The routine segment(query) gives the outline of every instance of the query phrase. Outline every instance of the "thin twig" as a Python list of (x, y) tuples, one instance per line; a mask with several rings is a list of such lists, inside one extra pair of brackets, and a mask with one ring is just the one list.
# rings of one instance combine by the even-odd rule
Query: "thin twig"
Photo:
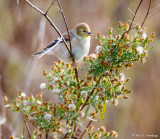
[(46, 132), (46, 139), (48, 139), (48, 132)]
[(45, 13), (46, 16), (48, 13), (48, 12), (53, 5), (55, 1), (56, 0), (53, 0), (51, 4), (48, 8), (46, 12)]
[[(82, 138), (84, 135), (86, 131), (86, 130), (85, 128), (79, 139), (83, 139)], [(92, 121), (91, 119), (90, 121), (86, 127), (87, 128), (91, 125)]]
[(131, 21), (131, 23), (128, 30), (124, 32), (120, 40), (121, 41), (124, 37), (126, 33), (129, 33), (130, 29), (131, 31), (132, 25), (133, 23), (137, 13), (140, 6), (143, 1), (144, 0), (140, 0), (140, 1), (137, 7), (135, 12)]
[(132, 21), (127, 32), (125, 33), (129, 33), (129, 31), (130, 31), (135, 18), (137, 13), (140, 6), (143, 1), (144, 0), (141, 0), (138, 5), (136, 10), (133, 16)]
[(89, 99), (94, 92), (96, 88), (96, 87), (100, 81), (101, 79), (101, 77), (100, 77), (95, 86), (87, 97), (87, 100), (86, 98), (85, 102), (82, 106), (80, 110), (80, 111), (84, 109), (83, 108), (87, 105)]
[[(69, 31), (67, 21), (64, 14), (63, 10), (59, 1), (60, 0), (57, 0), (59, 7), (63, 17), (66, 28), (69, 40), (70, 48), (71, 53), (72, 52), (71, 39), (69, 33)], [(73, 65), (75, 65), (74, 71), (75, 70), (76, 79), (79, 85), (78, 72), (78, 71), (76, 67), (77, 66), (73, 55), (72, 54), (71, 58), (73, 62)]]
[(128, 10), (133, 14), (131, 15), (135, 15), (135, 14), (129, 7)]
[(67, 132), (63, 138), (64, 139), (66, 139), (69, 133)]
[(141, 25), (141, 28), (143, 26), (146, 20), (150, 10), (151, 5), (151, 1), (153, 0), (150, 0), (148, 8), (147, 13)]
[(155, 11), (159, 8), (160, 8), (160, 4), (157, 5), (157, 6), (153, 8), (150, 12), (151, 13)]
[(66, 28), (68, 35), (70, 46), (70, 50), (72, 51), (71, 43), (71, 39), (69, 33), (68, 25), (63, 11), (60, 3), (59, 0), (57, 0), (59, 7), (63, 17)]
[(159, 11), (151, 15), (150, 14), (148, 18), (150, 18), (159, 13), (160, 13), (160, 11)]
[(31, 139), (31, 135), (28, 125), (24, 119), (25, 126), (26, 126), (29, 137)]

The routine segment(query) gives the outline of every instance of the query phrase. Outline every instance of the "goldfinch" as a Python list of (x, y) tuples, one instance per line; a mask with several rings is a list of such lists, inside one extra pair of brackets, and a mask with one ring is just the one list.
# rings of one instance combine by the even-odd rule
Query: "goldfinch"
[[(71, 38), (72, 53), (76, 61), (82, 60), (84, 56), (88, 55), (90, 47), (90, 41), (92, 34), (92, 32), (90, 32), (90, 27), (85, 23), (80, 23), (76, 25), (75, 28), (70, 31), (69, 30), (70, 40)], [(35, 55), (39, 55), (40, 53), (40, 57), (46, 54), (51, 54), (55, 56), (60, 60), (66, 62), (70, 62), (72, 61), (69, 53), (65, 45), (62, 40), (62, 38), (58, 38), (52, 42), (45, 48), (43, 50), (36, 53), (35, 54)], [(69, 47), (69, 41), (68, 34), (66, 33), (64, 33), (63, 36)]]

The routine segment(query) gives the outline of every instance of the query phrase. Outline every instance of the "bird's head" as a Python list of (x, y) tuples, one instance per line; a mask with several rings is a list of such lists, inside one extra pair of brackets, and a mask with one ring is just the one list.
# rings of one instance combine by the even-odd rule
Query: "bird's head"
[(84, 23), (80, 23), (76, 25), (75, 30), (76, 33), (78, 38), (87, 38), (93, 35), (93, 34), (90, 30), (90, 26), (89, 28), (88, 24)]

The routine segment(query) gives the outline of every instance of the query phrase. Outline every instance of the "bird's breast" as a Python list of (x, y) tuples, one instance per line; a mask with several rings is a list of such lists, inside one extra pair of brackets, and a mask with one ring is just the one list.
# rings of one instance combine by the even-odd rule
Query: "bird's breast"
[(90, 39), (86, 40), (82, 40), (77, 42), (78, 41), (73, 41), (72, 44), (72, 52), (76, 60), (80, 60), (81, 59), (89, 53), (90, 45)]

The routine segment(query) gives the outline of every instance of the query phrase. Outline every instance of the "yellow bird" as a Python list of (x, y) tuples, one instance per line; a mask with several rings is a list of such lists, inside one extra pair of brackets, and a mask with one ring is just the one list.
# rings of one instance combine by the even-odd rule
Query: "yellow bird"
[[(76, 25), (75, 28), (69, 31), (70, 39), (71, 39), (72, 53), (76, 61), (83, 59), (84, 56), (88, 55), (90, 47), (90, 40), (92, 35), (93, 35), (91, 31), (90, 32), (90, 27), (85, 23), (80, 23)], [(55, 56), (60, 60), (66, 62), (71, 62), (71, 58), (69, 53), (65, 45), (62, 40), (62, 38), (59, 38), (50, 43), (47, 47), (40, 51), (34, 54), (36, 55), (40, 55), (40, 57), (46, 54), (51, 54)], [(64, 33), (63, 36), (69, 47), (69, 42), (68, 33)]]

